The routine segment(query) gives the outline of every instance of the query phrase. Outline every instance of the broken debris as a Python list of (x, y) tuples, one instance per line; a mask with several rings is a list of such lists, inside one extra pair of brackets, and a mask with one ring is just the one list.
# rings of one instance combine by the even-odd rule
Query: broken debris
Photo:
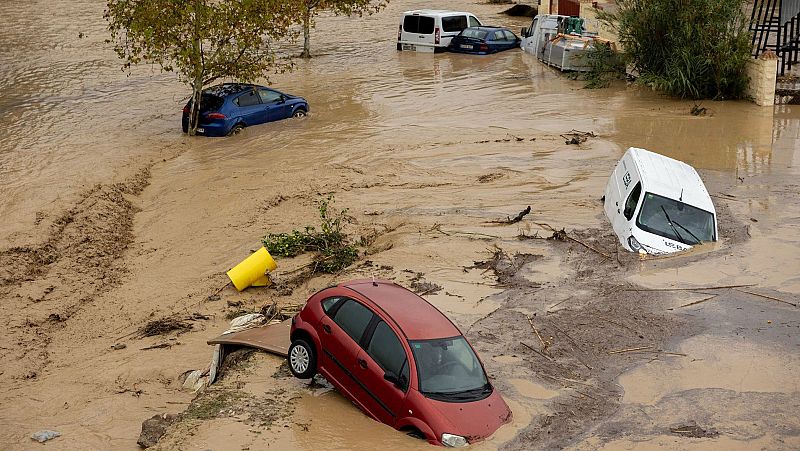
[(143, 448), (148, 448), (157, 444), (157, 443), (166, 432), (167, 427), (180, 418), (180, 415), (170, 414), (158, 414), (142, 422), (142, 429), (136, 444)]
[(172, 317), (168, 317), (155, 320), (149, 322), (139, 330), (139, 337), (149, 337), (153, 336), (164, 335), (174, 331), (178, 331), (178, 333), (185, 332), (192, 329), (192, 324), (182, 320)]
[(579, 145), (583, 143), (588, 140), (589, 137), (593, 138), (597, 136), (592, 132), (585, 132), (572, 129), (570, 132), (559, 135), (565, 139), (565, 144), (570, 145)]
[(60, 432), (49, 430), (41, 430), (31, 435), (31, 439), (32, 439), (40, 443), (46, 442), (54, 438), (61, 436)]
[(719, 432), (712, 428), (706, 429), (699, 426), (693, 421), (689, 421), (686, 425), (682, 425), (674, 427), (670, 427), (670, 432), (684, 437), (697, 438), (711, 438), (719, 436)]

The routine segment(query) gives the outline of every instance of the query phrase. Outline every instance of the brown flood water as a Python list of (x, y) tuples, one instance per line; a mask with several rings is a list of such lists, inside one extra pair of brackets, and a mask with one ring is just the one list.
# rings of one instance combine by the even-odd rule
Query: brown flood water
[[(138, 67), (128, 77), (104, 42), (103, 1), (51, 1), (0, 3), (0, 250), (54, 246), (56, 256), (46, 269), (21, 276), (14, 267), (0, 274), (14, 281), (1, 286), (0, 374), (7, 381), (0, 390), (0, 448), (31, 448), (30, 433), (53, 428), (64, 435), (47, 446), (65, 449), (135, 449), (141, 421), (157, 413), (182, 411), (193, 397), (174, 382), (182, 372), (206, 366), (211, 352), (205, 341), (224, 330), (227, 299), (257, 308), (272, 297), (263, 290), (238, 294), (227, 287), (222, 301), (206, 302), (206, 297), (225, 283), (224, 272), (254, 248), (264, 234), (303, 226), (314, 219), (314, 201), (328, 192), (355, 216), (357, 233), (381, 230), (368, 258), (395, 270), (353, 269), (346, 276), (406, 277), (402, 270), (421, 272), (444, 289), (428, 298), (465, 330), (498, 307), (500, 289), (484, 273), (461, 269), (485, 258), (491, 245), (544, 255), (524, 276), (563, 287), (552, 306), (571, 296), (561, 256), (549, 246), (517, 242), (516, 234), (538, 230), (530, 225), (492, 227), (484, 223), (533, 207), (530, 219), (572, 229), (604, 229), (607, 225), (598, 201), (611, 168), (627, 146), (644, 147), (685, 161), (699, 168), (714, 199), (750, 236), (733, 247), (723, 240), (687, 263), (668, 266), (646, 263), (628, 280), (648, 287), (750, 283), (795, 299), (800, 295), (800, 186), (800, 110), (794, 107), (761, 108), (747, 102), (705, 102), (707, 117), (688, 115), (693, 102), (672, 100), (630, 86), (587, 91), (518, 50), (490, 56), (398, 53), (393, 46), (400, 12), (430, 6), (428, 1), (394, 0), (384, 12), (364, 18), (321, 17), (311, 42), (317, 57), (298, 63), (295, 73), (271, 77), (276, 88), (308, 98), (313, 113), (307, 118), (253, 127), (229, 139), (193, 139), (180, 134), (179, 120), (187, 89), (157, 68)], [(652, 361), (620, 375), (625, 408), (657, 409), (674, 394), (697, 388), (783, 395), (798, 403), (797, 313), (783, 312), (788, 333), (771, 340), (732, 341), (736, 327), (714, 327), (673, 347), (683, 353), (701, 355), (697, 362)], [(296, 380), (279, 382), (294, 397), (294, 413), (285, 427), (260, 429), (229, 418), (205, 422), (191, 435), (170, 443), (181, 449), (240, 449), (247, 444), (279, 443), (281, 449), (374, 449), (376, 442), (395, 448), (429, 448), (365, 417), (333, 390), (310, 390)], [(569, 391), (522, 377), (498, 378), (516, 419), (479, 448), (496, 449), (550, 409), (547, 403)], [(133, 338), (137, 328), (153, 318), (194, 312), (213, 316), (175, 339)], [(659, 430), (630, 440), (586, 438), (579, 448), (631, 449), (688, 446)], [(485, 22), (518, 29), (529, 22), (499, 15), (504, 7), (472, 2), (441, 1), (436, 8), (472, 11)], [(793, 447), (770, 433), (753, 442), (750, 434), (690, 442), (700, 447)], [(243, 380), (254, 393), (270, 389), (278, 360), (264, 357)], [(524, 360), (510, 355), (482, 355), (490, 375), (505, 372)], [(280, 301), (302, 303), (308, 294), (336, 280), (328, 275), (308, 282)], [(578, 147), (565, 145), (559, 134), (574, 130), (594, 131), (599, 136)], [(143, 179), (150, 183), (144, 190), (90, 191), (96, 185), (135, 184)], [(145, 351), (140, 348), (163, 342), (172, 347)], [(475, 234), (491, 235), (496, 241), (475, 240)], [(80, 251), (88, 241), (94, 253)]]

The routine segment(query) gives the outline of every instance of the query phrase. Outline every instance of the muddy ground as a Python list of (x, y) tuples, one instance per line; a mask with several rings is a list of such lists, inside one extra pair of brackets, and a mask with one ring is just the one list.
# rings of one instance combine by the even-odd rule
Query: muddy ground
[[(135, 449), (142, 421), (158, 413), (183, 414), (158, 445), (159, 449), (371, 449), (378, 443), (401, 450), (431, 448), (367, 418), (321, 379), (309, 385), (289, 376), (280, 358), (253, 352), (230, 364), (220, 382), (198, 396), (182, 388), (182, 375), (210, 364), (211, 348), (205, 342), (226, 329), (230, 315), (276, 303), (282, 306), (302, 304), (311, 293), (341, 279), (375, 276), (415, 287), (458, 324), (478, 350), (493, 381), (514, 411), (514, 420), (476, 449), (798, 448), (800, 255), (798, 162), (800, 158), (800, 112), (790, 106), (767, 110), (745, 102), (709, 103), (706, 117), (689, 115), (693, 102), (673, 101), (630, 85), (589, 92), (518, 51), (485, 57), (396, 53), (392, 40), (399, 12), (427, 5), (420, 1), (394, 1), (385, 12), (363, 19), (324, 17), (319, 21), (319, 56), (299, 65), (295, 74), (273, 76), (275, 86), (308, 98), (313, 110), (308, 118), (251, 128), (232, 138), (215, 140), (181, 136), (176, 122), (186, 93), (171, 77), (142, 67), (126, 77), (103, 42), (102, 1), (53, 2), (60, 14), (32, 10), (33, 6), (0, 7), (0, 120), (0, 320), (5, 331), (0, 337), (0, 443), (4, 449), (38, 448), (29, 435), (44, 428), (63, 433), (45, 446), (64, 449)], [(697, 166), (714, 198), (720, 220), (720, 241), (676, 257), (643, 260), (619, 250), (598, 202), (611, 168), (628, 145), (659, 151)], [(354, 218), (345, 231), (360, 244), (360, 260), (340, 274), (297, 278), (310, 256), (279, 260), (275, 277), (280, 289), (252, 289), (239, 293), (227, 285), (225, 271), (259, 247), (262, 236), (316, 223), (318, 200), (330, 194)], [(504, 7), (470, 2), (468, 9), (491, 22), (518, 28), (528, 24), (497, 14)], [(593, 131), (596, 137), (572, 146), (561, 135), (572, 130)], [(517, 224), (497, 224), (529, 206), (533, 211)], [(566, 232), (565, 240), (547, 240), (553, 233), (545, 224)], [(465, 9), (461, 2), (443, 2), (442, 8)], [(335, 32), (356, 23), (361, 27), (352, 33)]]

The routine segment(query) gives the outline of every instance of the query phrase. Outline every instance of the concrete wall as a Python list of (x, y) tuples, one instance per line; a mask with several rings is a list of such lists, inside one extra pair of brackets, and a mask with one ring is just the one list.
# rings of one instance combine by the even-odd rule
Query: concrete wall
[(762, 53), (761, 57), (749, 61), (747, 67), (747, 74), (750, 80), (749, 83), (747, 93), (757, 105), (764, 106), (773, 106), (775, 102), (775, 91), (777, 79), (777, 72), (778, 60), (776, 55), (770, 51)]

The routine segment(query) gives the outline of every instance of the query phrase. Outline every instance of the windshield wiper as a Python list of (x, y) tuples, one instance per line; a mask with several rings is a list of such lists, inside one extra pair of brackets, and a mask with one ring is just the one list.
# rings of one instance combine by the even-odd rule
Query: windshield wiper
[(696, 241), (696, 242), (692, 244), (700, 244), (701, 242), (701, 240), (694, 234), (688, 229), (679, 223), (675, 222), (673, 223), (690, 234)]
[(445, 392), (433, 391), (435, 392), (427, 391), (423, 392), (424, 395), (431, 395), (450, 398), (459, 399), (467, 399), (486, 394), (492, 391), (492, 388), (490, 384), (486, 384), (483, 386), (472, 389), (470, 389), (459, 391)]
[(662, 204), (660, 207), (664, 214), (669, 224), (673, 230), (680, 241), (687, 244), (698, 244), (700, 243), (699, 239), (696, 243), (687, 243), (686, 241), (678, 231), (674, 224), (681, 226), (686, 231), (685, 227), (673, 222), (668, 214)]

